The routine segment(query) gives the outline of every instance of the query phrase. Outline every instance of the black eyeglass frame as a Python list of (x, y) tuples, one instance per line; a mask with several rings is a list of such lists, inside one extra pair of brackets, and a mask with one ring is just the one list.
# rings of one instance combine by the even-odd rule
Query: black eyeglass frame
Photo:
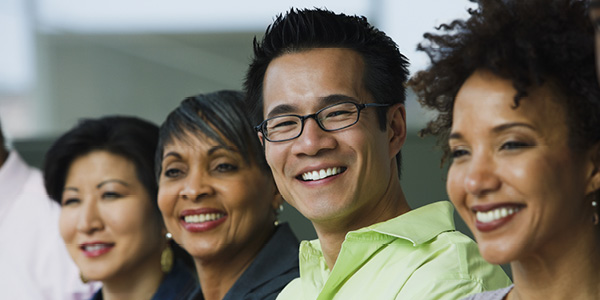
[[(360, 112), (364, 109), (370, 107), (387, 107), (392, 104), (371, 103), (361, 104), (349, 101), (345, 101), (339, 103), (333, 104), (325, 107), (312, 114), (304, 115), (304, 116), (293, 114), (289, 114), (276, 116), (265, 120), (258, 125), (253, 128), (257, 131), (261, 133), (266, 140), (270, 142), (283, 142), (295, 139), (299, 137), (303, 132), (305, 121), (310, 118), (314, 119), (320, 128), (321, 129), (326, 132), (331, 132), (341, 130), (350, 127), (354, 125), (359, 121), (360, 117)], [(357, 114), (356, 121), (348, 125), (344, 126), (340, 128), (332, 129), (326, 129), (321, 123), (317, 117), (318, 114), (325, 110), (338, 105), (344, 104), (347, 103), (355, 105), (357, 109)], [(268, 121), (283, 117), (298, 117), (301, 121), (301, 128), (297, 136), (281, 140), (273, 140), (269, 139), (265, 133), (265, 128)]]

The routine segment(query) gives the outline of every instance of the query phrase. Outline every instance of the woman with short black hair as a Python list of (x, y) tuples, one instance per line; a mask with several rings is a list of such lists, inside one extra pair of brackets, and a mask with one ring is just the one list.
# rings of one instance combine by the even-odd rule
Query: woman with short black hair
[[(92, 299), (185, 299), (197, 285), (193, 274), (183, 262), (186, 254), (165, 238), (166, 232), (156, 201), (157, 186), (154, 176), (154, 155), (158, 139), (158, 127), (152, 123), (133, 117), (114, 116), (97, 119), (85, 119), (59, 138), (51, 147), (46, 155), (44, 170), (45, 187), (51, 198), (61, 204), (60, 231), (71, 256), (80, 269), (82, 280), (102, 281), (103, 287)], [(173, 248), (178, 252), (173, 260)]]
[(170, 114), (162, 125), (156, 163), (159, 182), (158, 202), (166, 225), (176, 241), (194, 258), (200, 286), (194, 295), (195, 299), (236, 299), (275, 299), (287, 283), (298, 276), (298, 241), (287, 224), (278, 224), (277, 215), (283, 202), (264, 157), (260, 142), (248, 119), (248, 114), (244, 107), (243, 93), (234, 91), (221, 91), (187, 98)]

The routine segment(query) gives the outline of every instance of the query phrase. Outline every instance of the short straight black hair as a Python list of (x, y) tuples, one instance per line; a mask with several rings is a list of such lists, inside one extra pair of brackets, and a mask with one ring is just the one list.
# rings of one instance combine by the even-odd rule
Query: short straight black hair
[[(246, 75), (244, 86), (247, 96), (248, 105), (251, 109), (254, 124), (256, 125), (263, 121), (263, 96), (262, 92), (264, 76), (271, 61), (280, 56), (290, 53), (295, 53), (317, 48), (346, 48), (357, 52), (363, 59), (365, 66), (363, 81), (368, 92), (374, 97), (376, 103), (393, 104), (405, 102), (405, 86), (409, 73), (407, 68), (409, 64), (407, 58), (400, 52), (396, 43), (387, 35), (370, 24), (365, 16), (351, 16), (322, 9), (295, 9), (291, 8), (285, 15), (278, 15), (273, 23), (268, 27), (262, 40), (258, 41), (255, 36), (253, 43), (254, 49), (254, 56)], [(380, 119), (382, 129), (385, 128), (385, 112)]]
[(157, 197), (157, 185), (153, 175), (154, 165), (154, 155), (158, 139), (158, 126), (152, 123), (135, 117), (123, 116), (108, 116), (97, 119), (83, 119), (73, 128), (57, 139), (46, 153), (44, 164), (44, 182), (47, 193), (51, 198), (60, 204), (67, 175), (73, 161), (78, 158), (91, 152), (100, 150), (124, 157), (135, 164), (137, 177), (146, 189), (154, 206), (158, 212)]
[[(285, 15), (279, 14), (273, 23), (268, 26), (262, 40), (258, 41), (255, 36), (253, 43), (254, 56), (245, 77), (244, 88), (247, 94), (246, 103), (251, 114), (253, 124), (257, 125), (264, 120), (263, 111), (263, 84), (265, 73), (271, 61), (285, 54), (301, 52), (317, 48), (343, 48), (355, 51), (361, 56), (365, 66), (363, 81), (367, 91), (373, 96), (375, 103), (390, 104), (404, 103), (406, 98), (405, 84), (409, 75), (408, 67), (409, 63), (407, 58), (400, 52), (396, 43), (383, 32), (371, 25), (364, 16), (351, 16), (343, 14), (337, 14), (331, 11), (323, 9), (296, 9), (292, 8)], [(386, 129), (386, 108), (378, 108), (377, 112), (381, 131)], [(399, 177), (401, 174), (401, 150), (396, 156)]]
[(226, 148), (232, 144), (248, 164), (256, 163), (266, 174), (271, 174), (265, 159), (259, 139), (250, 122), (244, 103), (244, 93), (240, 91), (223, 90), (212, 93), (200, 94), (184, 99), (178, 107), (167, 116), (159, 131), (159, 140), (155, 158), (156, 169), (155, 174), (158, 181), (160, 177), (162, 161), (165, 146), (176, 140), (185, 140), (191, 136), (200, 134), (215, 141)]

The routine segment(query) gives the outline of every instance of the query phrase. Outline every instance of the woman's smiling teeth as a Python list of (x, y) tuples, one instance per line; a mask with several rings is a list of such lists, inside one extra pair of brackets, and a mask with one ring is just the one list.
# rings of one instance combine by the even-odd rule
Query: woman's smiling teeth
[(206, 214), (190, 215), (184, 216), (184, 221), (187, 223), (199, 223), (218, 220), (224, 216), (224, 214), (220, 213), (208, 213), (210, 214)]
[(304, 173), (300, 176), (302, 176), (302, 180), (307, 181), (313, 181), (322, 179), (342, 173), (345, 169), (346, 168), (338, 167), (334, 167), (332, 168), (322, 169)]
[(83, 245), (81, 248), (85, 251), (91, 252), (96, 251), (98, 251), (111, 246), (112, 245), (104, 244), (92, 244), (88, 245)]
[(487, 223), (495, 221), (514, 214), (522, 209), (519, 207), (499, 207), (485, 212), (477, 211), (476, 216), (477, 221), (483, 223)]

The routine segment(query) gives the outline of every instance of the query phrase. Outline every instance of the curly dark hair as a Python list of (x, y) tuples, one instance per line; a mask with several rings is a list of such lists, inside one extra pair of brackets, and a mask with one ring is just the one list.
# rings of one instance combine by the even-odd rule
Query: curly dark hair
[[(399, 50), (397, 44), (383, 32), (371, 25), (364, 16), (351, 16), (317, 8), (311, 9), (295, 9), (291, 8), (285, 15), (279, 14), (268, 27), (261, 41), (254, 38), (254, 56), (247, 72), (244, 84), (246, 95), (246, 104), (250, 111), (253, 124), (257, 125), (264, 120), (263, 113), (263, 82), (266, 71), (272, 60), (284, 54), (300, 52), (316, 48), (346, 48), (357, 52), (362, 57), (365, 67), (363, 78), (366, 89), (373, 97), (376, 103), (393, 104), (405, 102), (405, 83), (408, 78), (408, 60)], [(386, 108), (377, 110), (380, 127), (383, 131), (386, 126)], [(401, 171), (401, 152), (396, 155), (399, 175)]]
[(439, 144), (444, 150), (444, 160), (449, 157), (448, 136), (452, 123), (452, 116), (455, 96), (466, 79), (477, 70), (487, 70), (502, 78), (511, 80), (516, 91), (514, 98), (514, 108), (518, 107), (519, 103), (527, 94), (528, 89), (550, 82), (564, 97), (558, 97), (566, 111), (570, 136), (569, 144), (573, 150), (585, 150), (600, 140), (600, 89), (595, 73), (593, 27), (587, 15), (587, 1), (575, 0), (480, 0), (478, 9), (469, 9), (470, 18), (466, 20), (456, 20), (438, 27), (439, 33), (424, 33), (426, 41), (418, 45), (418, 50), (426, 52), (432, 63), (425, 71), (418, 72), (409, 82), (423, 106), (438, 112), (438, 116), (420, 131), (420, 135), (437, 134)]

